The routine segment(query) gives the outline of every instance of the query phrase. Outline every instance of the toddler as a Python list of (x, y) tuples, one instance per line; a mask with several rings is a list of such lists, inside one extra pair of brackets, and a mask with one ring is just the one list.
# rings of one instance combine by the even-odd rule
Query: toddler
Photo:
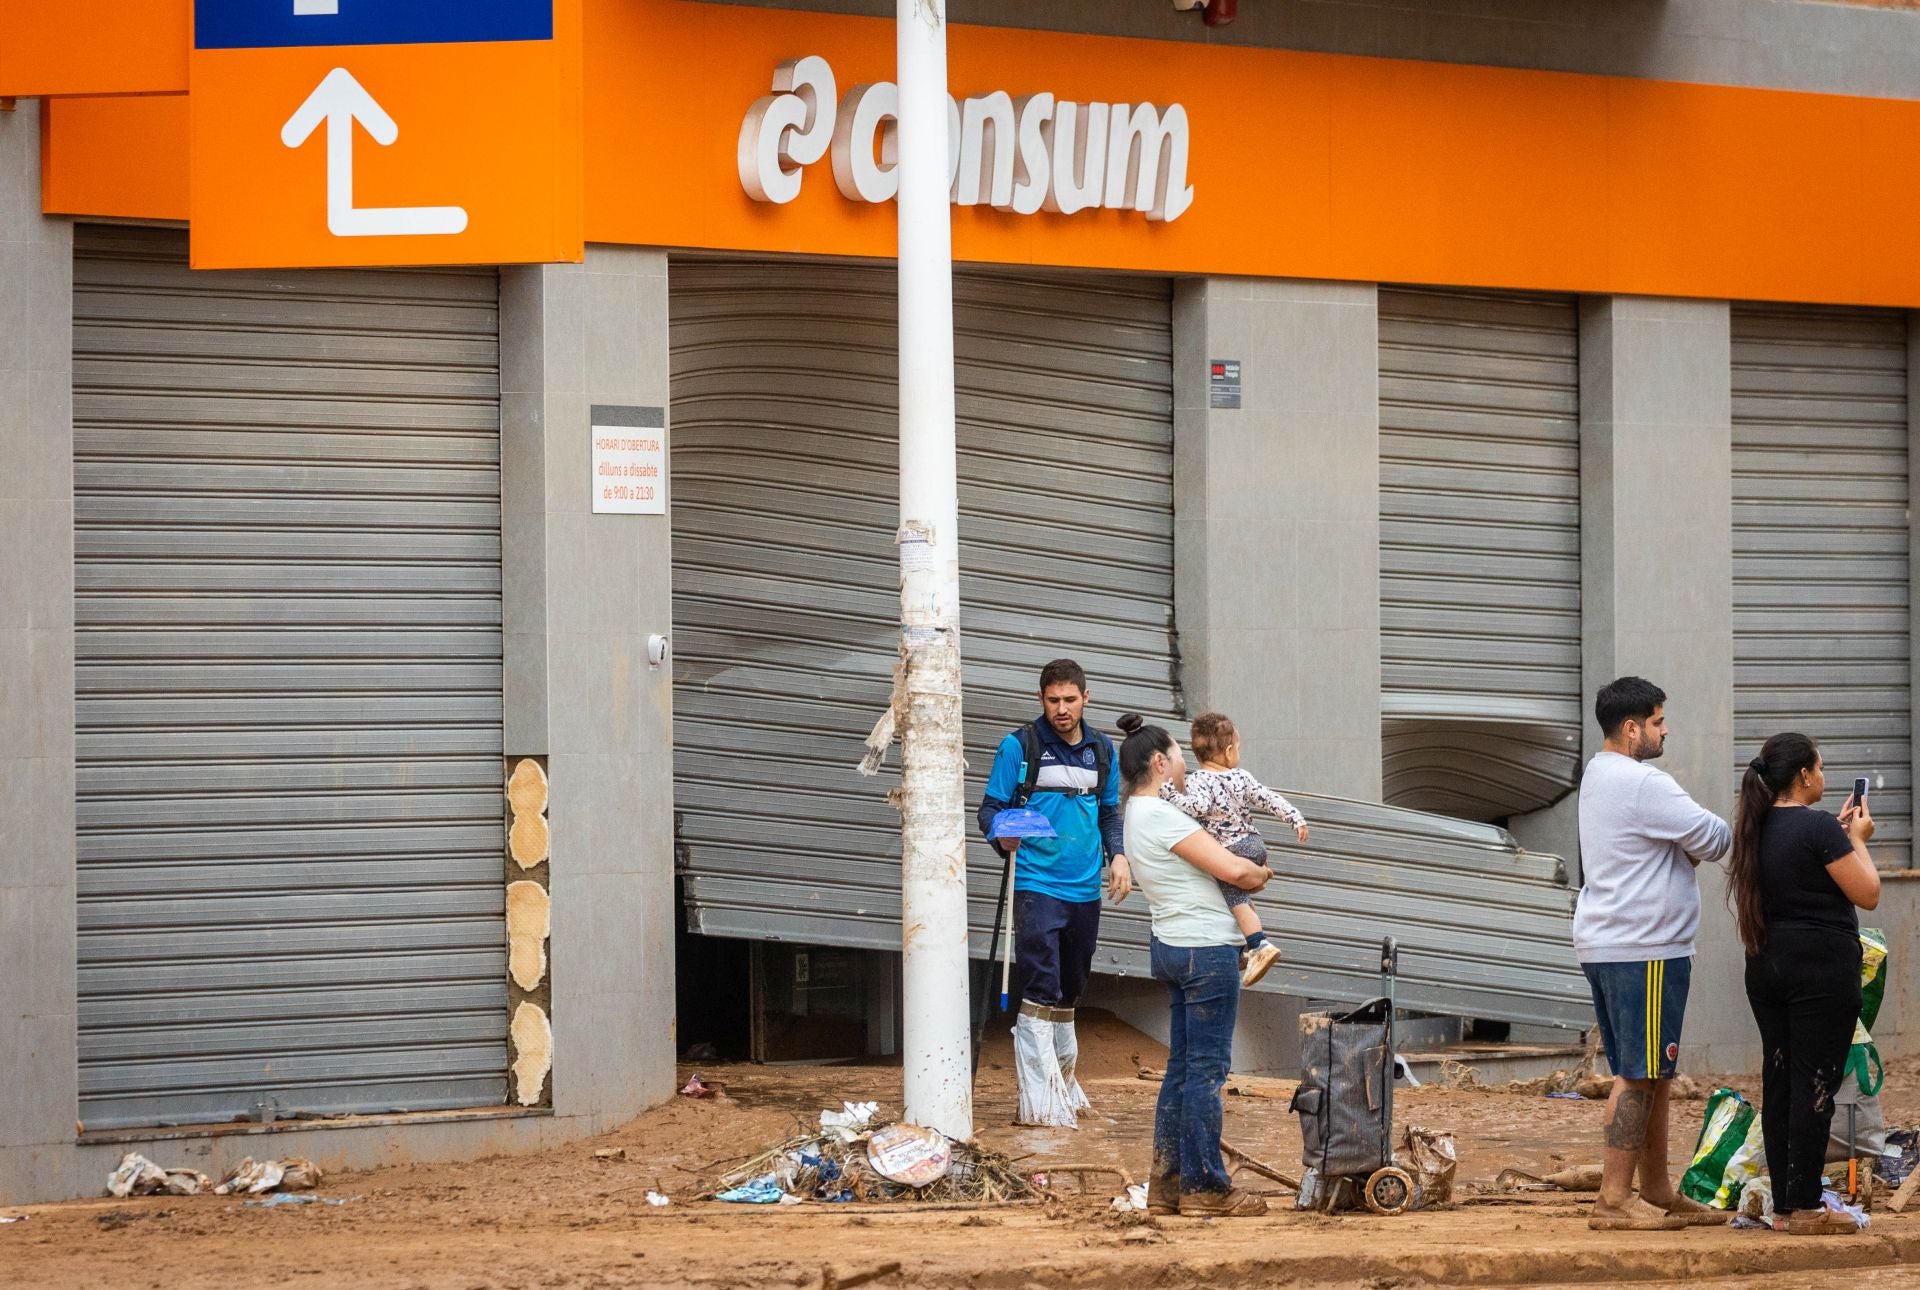
[[(1303, 814), (1281, 795), (1239, 768), (1239, 740), (1233, 722), (1222, 713), (1205, 713), (1192, 722), (1191, 745), (1201, 768), (1186, 777), (1185, 792), (1176, 792), (1170, 783), (1162, 787), (1160, 796), (1204, 825), (1208, 833), (1228, 850), (1263, 867), (1267, 866), (1267, 848), (1252, 819), (1255, 806), (1263, 807), (1291, 827), (1302, 844), (1309, 840), (1309, 830)], [(1251, 893), (1223, 882), (1221, 886), (1238, 926), (1247, 940), (1242, 979), (1243, 988), (1260, 980), (1281, 955), (1267, 939), (1258, 914), (1251, 902)]]

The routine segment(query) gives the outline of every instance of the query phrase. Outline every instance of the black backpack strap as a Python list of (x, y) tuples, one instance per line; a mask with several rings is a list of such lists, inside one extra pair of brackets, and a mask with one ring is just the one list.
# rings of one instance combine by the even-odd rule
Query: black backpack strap
[(1024, 807), (1032, 794), (1038, 781), (1042, 753), (1038, 736), (1032, 725), (1028, 723), (1021, 726), (1014, 733), (1019, 742), (1022, 756), (1021, 776), (1014, 800), (1010, 803), (1010, 807)]
[(1094, 744), (1096, 763), (1096, 804), (1102, 803), (1112, 770), (1113, 746), (1110, 740), (1102, 734), (1096, 733)]

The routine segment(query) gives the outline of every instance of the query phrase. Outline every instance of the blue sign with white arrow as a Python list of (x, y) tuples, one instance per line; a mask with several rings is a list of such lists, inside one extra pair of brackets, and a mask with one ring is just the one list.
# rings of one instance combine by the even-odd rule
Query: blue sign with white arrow
[(553, 36), (553, 0), (197, 0), (195, 7), (195, 44), (201, 50), (220, 49), (550, 40)]

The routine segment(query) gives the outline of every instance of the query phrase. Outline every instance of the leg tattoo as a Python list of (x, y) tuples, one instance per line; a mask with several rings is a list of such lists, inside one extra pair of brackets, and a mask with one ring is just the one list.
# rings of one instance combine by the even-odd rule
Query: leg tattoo
[(1617, 1100), (1613, 1117), (1604, 1126), (1604, 1140), (1607, 1147), (1614, 1150), (1637, 1151), (1646, 1145), (1653, 1096), (1644, 1089), (1629, 1087), (1622, 1090)]

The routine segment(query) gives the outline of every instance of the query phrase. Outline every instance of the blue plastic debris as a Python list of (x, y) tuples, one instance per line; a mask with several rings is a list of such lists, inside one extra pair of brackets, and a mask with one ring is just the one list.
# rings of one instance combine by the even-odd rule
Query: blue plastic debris
[(725, 1202), (755, 1204), (778, 1204), (785, 1194), (779, 1185), (774, 1174), (769, 1173), (732, 1189), (718, 1194), (715, 1199)]
[(326, 1205), (343, 1206), (347, 1201), (342, 1198), (323, 1197), (307, 1193), (276, 1193), (261, 1199), (248, 1200), (243, 1203), (247, 1207), (277, 1207), (293, 1205), (322, 1204)]

